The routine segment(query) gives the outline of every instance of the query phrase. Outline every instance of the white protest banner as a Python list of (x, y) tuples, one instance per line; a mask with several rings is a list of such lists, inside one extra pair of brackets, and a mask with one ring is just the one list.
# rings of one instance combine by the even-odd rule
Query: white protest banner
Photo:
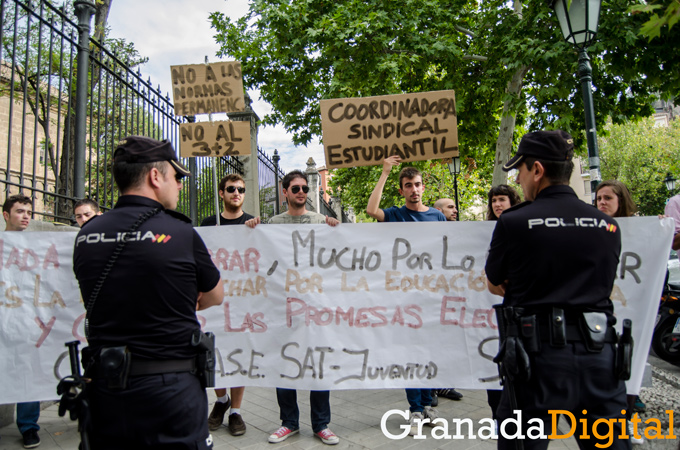
[(454, 90), (369, 97), (334, 99), (327, 99), (320, 102), (324, 148), (327, 168), (352, 167), (381, 164), (386, 156), (399, 155), (404, 161), (411, 161), (450, 158), (458, 156), (457, 122)]
[(214, 122), (206, 122), (184, 123), (180, 124), (180, 157), (193, 157), (202, 156), (211, 157), (249, 155), (251, 151), (250, 130), (250, 122), (240, 121), (218, 121)]
[(203, 64), (171, 66), (173, 101), (175, 109), (175, 115), (184, 116), (225, 112), (236, 112), (245, 110), (243, 82), (240, 62), (234, 61), (227, 61), (208, 64)]
[[(217, 386), (253, 386), (313, 389), (363, 389), (417, 387), (497, 388), (497, 368), (490, 360), (497, 351), (497, 330), (492, 305), (502, 300), (487, 292), (483, 269), (494, 222), (343, 224), (333, 228), (325, 225), (260, 225), (253, 230), (242, 226), (198, 228), (223, 276), (225, 304), (198, 313), (199, 323), (217, 335)], [(0, 403), (54, 399), (57, 379), (70, 371), (64, 342), (82, 338), (83, 307), (72, 272), (71, 257), (74, 233), (0, 233), (0, 287), (4, 292), (0, 306), (0, 379), (5, 387), (0, 393)], [(673, 231), (672, 219), (645, 218), (618, 219), (623, 233), (623, 251), (612, 298), (619, 324), (624, 317), (632, 318), (636, 346), (633, 378), (629, 383), (629, 392), (637, 392), (651, 337)]]

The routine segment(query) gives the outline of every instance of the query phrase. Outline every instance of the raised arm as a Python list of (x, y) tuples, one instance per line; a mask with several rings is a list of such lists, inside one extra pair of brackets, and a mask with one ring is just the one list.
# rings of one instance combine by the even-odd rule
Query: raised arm
[(384, 159), (383, 169), (379, 179), (374, 188), (369, 199), (366, 210), (367, 214), (380, 222), (384, 221), (385, 217), (383, 210), (381, 210), (379, 206), (386, 181), (392, 168), (401, 163), (401, 157), (394, 155)]

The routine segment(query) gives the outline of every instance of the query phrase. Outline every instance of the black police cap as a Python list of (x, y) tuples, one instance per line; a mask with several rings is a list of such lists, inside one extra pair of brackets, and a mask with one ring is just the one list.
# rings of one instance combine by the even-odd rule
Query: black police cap
[(546, 161), (569, 161), (573, 156), (573, 137), (568, 133), (561, 130), (553, 131), (539, 131), (525, 134), (520, 143), (516, 155), (503, 166), (503, 171), (508, 171), (514, 168), (527, 157), (532, 157)]
[(136, 163), (149, 163), (163, 161), (168, 161), (178, 173), (184, 176), (189, 176), (190, 172), (186, 167), (179, 162), (171, 143), (167, 140), (160, 141), (150, 138), (142, 136), (128, 136), (119, 143), (114, 153), (114, 164), (119, 162)]

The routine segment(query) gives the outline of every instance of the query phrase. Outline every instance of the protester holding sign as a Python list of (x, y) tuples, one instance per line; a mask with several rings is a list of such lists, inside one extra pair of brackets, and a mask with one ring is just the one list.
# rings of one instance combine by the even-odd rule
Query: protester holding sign
[(458, 215), (458, 211), (456, 208), (454, 200), (447, 198), (441, 198), (436, 201), (433, 208), (437, 209), (443, 213), (448, 221), (456, 221)]
[[(40, 402), (21, 402), (16, 404), (16, 412), (17, 414), (16, 423), (23, 437), (24, 448), (34, 448), (40, 446), (40, 439), (38, 435), (38, 431), (41, 427), (37, 424), (40, 414)], [(5, 231), (24, 231), (30, 223), (32, 212), (32, 202), (30, 198), (21, 194), (17, 194), (7, 198), (3, 205), (3, 216), (6, 223)]]
[(629, 439), (622, 439), (621, 413), (626, 409), (624, 380), (630, 373), (631, 346), (616, 345), (614, 307), (610, 297), (614, 283), (621, 249), (621, 232), (615, 220), (580, 200), (568, 185), (573, 168), (573, 138), (567, 133), (559, 130), (528, 133), (522, 138), (516, 155), (502, 168), (506, 171), (518, 169), (517, 182), (521, 185), (526, 202), (504, 211), (496, 223), (485, 268), (490, 292), (503, 297), (503, 305), (496, 310), (501, 340), (498, 360), (505, 381), (501, 401), (497, 411), (500, 423), (498, 449), (515, 449), (515, 439), (523, 439), (524, 449), (545, 449), (548, 444), (548, 435), (556, 433), (550, 411), (560, 410), (586, 431), (574, 435), (583, 448), (607, 447), (618, 449), (630, 449)]
[[(491, 188), (488, 193), (487, 215), (486, 213), (487, 220), (493, 221), (497, 221), (503, 212), (509, 208), (521, 202), (520, 196), (515, 189), (507, 185), (502, 184)], [(496, 411), (501, 399), (501, 391), (497, 389), (487, 389), (487, 401), (492, 411), (492, 416), (496, 423), (498, 419)]]
[(486, 220), (497, 221), (505, 210), (520, 203), (521, 201), (520, 197), (516, 190), (510, 186), (502, 184), (501, 185), (495, 186), (490, 189), (488, 193), (488, 199)]
[(195, 311), (222, 304), (224, 290), (219, 271), (213, 263), (203, 241), (185, 216), (175, 211), (183, 178), (191, 174), (178, 160), (170, 142), (130, 135), (114, 151), (113, 174), (121, 195), (114, 208), (99, 218), (86, 222), (76, 238), (73, 256), (74, 270), (86, 308), (85, 330), (89, 345), (83, 356), (86, 377), (93, 379), (86, 389), (91, 415), (90, 443), (98, 450), (130, 448), (173, 448), (212, 449), (205, 411), (208, 406), (205, 388), (210, 382), (209, 377), (198, 378), (200, 373), (210, 373), (210, 346), (204, 343), (211, 338), (201, 332)]
[[(401, 158), (395, 155), (384, 159), (382, 172), (379, 179), (370, 196), (366, 211), (370, 216), (381, 222), (411, 222), (434, 221), (446, 221), (446, 217), (439, 210), (426, 206), (422, 202), (422, 195), (424, 191), (424, 186), (421, 173), (413, 167), (404, 167), (400, 173), (399, 178), (400, 187), (399, 192), (404, 198), (406, 203), (402, 208), (393, 206), (385, 210), (379, 208), (380, 201), (388, 177), (393, 167), (401, 163)], [(429, 419), (428, 424), (434, 427), (433, 421), (439, 417), (436, 410), (432, 408), (432, 400), (431, 389), (405, 389), (410, 408), (410, 434), (415, 436), (418, 432), (418, 424), (425, 419)]]
[[(283, 194), (288, 204), (288, 210), (269, 219), (270, 224), (326, 224), (333, 226), (340, 224), (338, 220), (306, 209), (307, 195), (309, 191), (307, 175), (299, 170), (294, 170), (286, 175), (282, 181)], [(292, 389), (276, 388), (277, 398), (280, 409), (281, 427), (269, 436), (268, 441), (272, 443), (278, 443), (287, 439), (291, 436), (299, 433), (299, 410), (297, 402), (297, 390)], [(326, 390), (322, 391), (310, 390), (311, 419), (313, 432), (324, 444), (333, 445), (339, 443), (339, 439), (328, 427), (331, 418), (330, 397), (330, 392)], [(253, 228), (260, 223), (260, 218), (258, 217), (245, 222), (247, 226)]]
[[(244, 181), (241, 175), (235, 173), (223, 177), (219, 184), (218, 193), (223, 202), (224, 210), (219, 216), (220, 225), (241, 225), (254, 217), (242, 210), (246, 190)], [(233, 436), (245, 435), (246, 427), (240, 413), (241, 404), (244, 396), (245, 387), (231, 387), (231, 399), (228, 395), (226, 389), (215, 389), (215, 393), (218, 398), (208, 418), (208, 424), (211, 431), (217, 430), (222, 424), (227, 410), (231, 409), (228, 419), (228, 429)], [(201, 226), (217, 226), (216, 216), (212, 215), (207, 217), (201, 222)]]
[(84, 198), (76, 202), (74, 206), (74, 211), (75, 219), (79, 227), (82, 227), (84, 223), (85, 223), (94, 217), (102, 214), (99, 205), (95, 201), (88, 198)]
[[(631, 217), (638, 210), (626, 185), (618, 180), (605, 180), (599, 184), (596, 190), (596, 204), (598, 209), (611, 217)], [(633, 412), (644, 412), (647, 408), (638, 395), (627, 395), (627, 417), (630, 421)], [(639, 438), (635, 437), (632, 428), (632, 423), (629, 421), (629, 432), (631, 435), (631, 443), (639, 445), (644, 443), (644, 439), (640, 434)]]

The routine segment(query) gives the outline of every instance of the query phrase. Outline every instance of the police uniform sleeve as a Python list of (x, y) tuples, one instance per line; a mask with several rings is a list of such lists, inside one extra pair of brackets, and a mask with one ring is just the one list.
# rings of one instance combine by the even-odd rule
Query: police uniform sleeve
[(220, 274), (218, 270), (215, 266), (202, 239), (195, 230), (193, 230), (194, 242), (194, 258), (196, 265), (197, 286), (199, 292), (208, 292), (216, 286), (220, 279)]
[(493, 285), (497, 286), (503, 283), (507, 278), (508, 271), (506, 258), (508, 243), (508, 234), (504, 222), (500, 219), (496, 224), (492, 237), (485, 268), (486, 275), (488, 279)]

